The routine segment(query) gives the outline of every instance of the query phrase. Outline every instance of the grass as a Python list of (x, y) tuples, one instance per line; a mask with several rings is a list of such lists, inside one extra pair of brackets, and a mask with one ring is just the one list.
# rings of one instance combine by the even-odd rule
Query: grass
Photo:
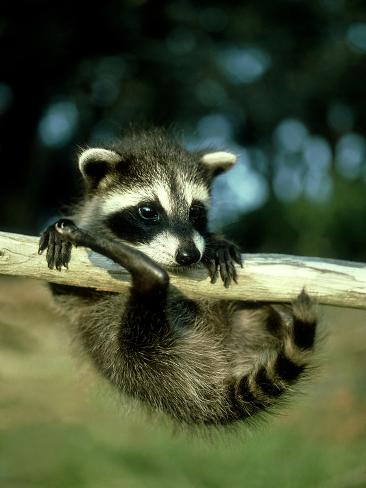
[(254, 428), (239, 427), (235, 433), (217, 435), (204, 439), (182, 433), (175, 433), (163, 422), (153, 421), (131, 406), (127, 407), (86, 364), (78, 355), (70, 339), (66, 325), (50, 310), (48, 293), (41, 283), (16, 279), (0, 280), (0, 488), (36, 487), (41, 488), (160, 488), (283, 487), (366, 487), (366, 313), (329, 309), (323, 311), (328, 337), (322, 346), (319, 372), (304, 388), (304, 395), (298, 395), (283, 409), (281, 414)]

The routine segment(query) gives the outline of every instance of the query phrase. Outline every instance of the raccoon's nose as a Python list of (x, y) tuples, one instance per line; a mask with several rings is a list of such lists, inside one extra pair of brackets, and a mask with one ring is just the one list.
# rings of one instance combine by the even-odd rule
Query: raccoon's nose
[(179, 249), (176, 254), (176, 261), (179, 265), (186, 266), (197, 263), (200, 259), (201, 256), (199, 250), (194, 246), (189, 246), (191, 247), (181, 248)]

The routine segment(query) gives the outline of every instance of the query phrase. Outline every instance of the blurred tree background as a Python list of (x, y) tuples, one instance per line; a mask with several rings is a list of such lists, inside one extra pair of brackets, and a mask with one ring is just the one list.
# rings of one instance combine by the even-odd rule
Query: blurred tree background
[(75, 161), (78, 147), (107, 141), (120, 134), (130, 124), (156, 124), (168, 127), (190, 147), (210, 146), (233, 150), (240, 155), (239, 165), (216, 181), (214, 199), (217, 205), (211, 217), (216, 227), (223, 227), (247, 251), (285, 252), (364, 260), (366, 205), (365, 189), (366, 169), (366, 99), (365, 94), (366, 64), (366, 7), (364, 1), (326, 0), (302, 0), (227, 2), (112, 0), (99, 4), (66, 0), (61, 3), (38, 0), (19, 2), (3, 0), (0, 9), (0, 155), (2, 166), (0, 201), (0, 227), (4, 230), (35, 234), (67, 203), (81, 192)]

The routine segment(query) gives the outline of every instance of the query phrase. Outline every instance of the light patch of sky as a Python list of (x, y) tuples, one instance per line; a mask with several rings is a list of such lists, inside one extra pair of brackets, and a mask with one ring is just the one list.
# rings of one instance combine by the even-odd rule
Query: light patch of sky
[(279, 123), (274, 132), (274, 140), (280, 147), (289, 152), (296, 152), (301, 151), (304, 145), (305, 141), (308, 136), (308, 130), (304, 124), (300, 120), (293, 118), (288, 118)]
[(225, 173), (217, 177), (213, 184), (212, 195), (212, 209), (210, 213), (210, 223), (212, 228), (219, 228), (224, 223), (230, 221), (235, 221), (240, 214), (256, 209), (263, 205), (268, 197), (268, 186), (265, 178), (251, 168), (251, 165), (249, 153), (243, 148), (236, 147), (235, 153), (238, 155), (238, 161), (234, 167)]
[(51, 104), (41, 118), (38, 128), (38, 133), (41, 140), (44, 145), (50, 147), (61, 147), (68, 143), (72, 137), (77, 127), (79, 116), (77, 108), (73, 102), (65, 100), (66, 101), (59, 101)]
[(267, 72), (271, 65), (271, 59), (269, 54), (262, 49), (251, 47), (244, 48), (234, 47), (230, 47), (223, 50), (218, 56), (218, 62), (219, 64), (230, 81), (235, 84), (249, 84), (258, 80)]
[(216, 178), (213, 185), (212, 198), (212, 210), (210, 216), (210, 221), (213, 228), (219, 228), (224, 222), (235, 220), (241, 213), (249, 211), (259, 207), (265, 202), (268, 196), (268, 186), (265, 178), (253, 169), (253, 162), (249, 151), (238, 145), (232, 140), (233, 132), (232, 124), (226, 116), (217, 112), (201, 118), (197, 125), (197, 135), (186, 138), (185, 145), (190, 149), (196, 149), (204, 147), (210, 147), (214, 150), (226, 150), (235, 153), (238, 157), (237, 163), (229, 170)]
[(308, 129), (300, 120), (294, 118), (290, 118), (282, 121), (276, 128), (274, 132), (274, 140), (277, 147), (277, 151), (275, 168), (276, 168), (273, 184), (276, 195), (280, 200), (287, 202), (292, 202), (298, 198), (303, 194), (311, 200), (321, 202), (329, 198), (332, 188), (331, 179), (329, 174), (332, 158), (332, 151), (330, 145), (325, 138), (317, 135), (310, 135)]
[(279, 153), (276, 157), (275, 172), (273, 183), (274, 192), (279, 200), (286, 202), (291, 202), (297, 199), (301, 195), (303, 188), (302, 179), (302, 172), (301, 167), (297, 164), (291, 164), (283, 153)]
[(332, 180), (328, 172), (324, 171), (320, 168), (312, 167), (305, 176), (304, 183), (304, 191), (306, 196), (311, 200), (315, 202), (321, 203), (327, 201), (331, 195), (332, 189)]
[(332, 159), (332, 151), (329, 143), (323, 137), (317, 136), (309, 136), (305, 141), (303, 149), (303, 157), (305, 162), (310, 169), (316, 169), (320, 171), (325, 172), (329, 170)]
[(268, 168), (269, 161), (267, 156), (263, 150), (258, 148), (259, 147), (253, 147), (255, 148), (251, 148), (249, 153), (251, 159), (253, 163), (253, 165), (252, 165), (259, 173), (264, 174), (267, 172)]
[(227, 117), (219, 113), (215, 113), (202, 117), (199, 121), (197, 127), (199, 137), (207, 144), (220, 145), (224, 145), (230, 143), (232, 137), (233, 129), (231, 124)]
[(365, 138), (359, 134), (355, 133), (348, 133), (340, 138), (336, 146), (336, 155), (335, 159), (337, 171), (344, 177), (352, 180), (360, 177), (366, 157), (366, 145)]
[(354, 23), (349, 26), (346, 33), (346, 39), (351, 49), (361, 52), (366, 53), (366, 22), (357, 22), (359, 23)]
[(311, 136), (306, 139), (303, 152), (303, 157), (307, 167), (303, 183), (304, 191), (305, 195), (311, 200), (320, 203), (326, 201), (330, 196), (332, 189), (332, 181), (329, 172), (331, 166), (332, 156), (332, 151), (329, 143), (323, 137), (317, 136)]

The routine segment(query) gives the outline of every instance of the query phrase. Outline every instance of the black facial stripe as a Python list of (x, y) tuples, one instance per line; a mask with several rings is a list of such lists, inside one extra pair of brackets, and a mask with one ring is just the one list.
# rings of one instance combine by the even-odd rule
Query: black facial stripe
[(203, 203), (197, 200), (193, 200), (190, 210), (189, 218), (194, 228), (202, 234), (207, 233), (207, 212), (206, 208)]
[[(137, 206), (128, 207), (118, 212), (111, 214), (107, 219), (106, 223), (109, 228), (116, 236), (133, 244), (143, 244), (151, 242), (157, 235), (167, 228), (167, 217), (165, 212), (161, 205), (155, 202), (143, 202)], [(143, 221), (139, 215), (138, 208), (142, 205), (154, 206), (158, 210), (161, 217), (160, 221), (152, 225), (151, 222)]]
[[(188, 247), (189, 242), (193, 248), (193, 231), (196, 230), (203, 236), (207, 231), (207, 212), (202, 202), (194, 201), (192, 205), (195, 210), (189, 221), (187, 221), (187, 213), (183, 216), (178, 214), (174, 217), (168, 214), (157, 199), (152, 201), (143, 201), (135, 206), (131, 206), (116, 212), (110, 215), (106, 218), (106, 224), (109, 228), (116, 236), (133, 244), (145, 244), (150, 242), (160, 233), (167, 230), (178, 238), (180, 242)], [(138, 209), (145, 206), (155, 208), (159, 214), (159, 221), (151, 221), (142, 219)]]

